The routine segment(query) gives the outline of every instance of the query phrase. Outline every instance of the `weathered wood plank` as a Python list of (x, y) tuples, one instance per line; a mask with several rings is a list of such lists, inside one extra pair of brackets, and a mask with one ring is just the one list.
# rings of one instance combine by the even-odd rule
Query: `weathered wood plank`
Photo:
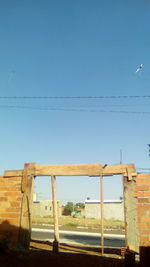
[(102, 164), (81, 164), (73, 165), (75, 164), (69, 165), (37, 165), (36, 163), (35, 168), (35, 176), (49, 175), (52, 176), (52, 175), (57, 176), (78, 176), (76, 175), (83, 176), (99, 176), (101, 175), (106, 176), (118, 174), (122, 174), (126, 173), (127, 168), (129, 170), (127, 171), (131, 173), (136, 171), (133, 164), (121, 165), (109, 165), (104, 168)]
[(134, 164), (120, 164), (116, 165), (109, 165), (104, 168), (102, 172), (103, 175), (105, 176), (121, 174), (127, 174), (127, 177), (129, 173), (130, 174), (132, 175), (132, 173), (135, 174), (136, 172), (136, 170)]
[(33, 196), (33, 186), (34, 178), (31, 174), (30, 176), (30, 168), (28, 174), (28, 169), (29, 168), (25, 167), (23, 179), (22, 191), (23, 191), (22, 201), (21, 212), (20, 224), (19, 241), (20, 245), (25, 248), (28, 248), (29, 246), (31, 235), (31, 217), (32, 211), (31, 213), (32, 208)]
[(23, 170), (10, 170), (4, 171), (4, 177), (20, 177), (24, 175), (24, 169), (27, 169), (28, 169), (28, 175), (33, 175), (34, 177), (35, 167), (35, 163), (33, 162), (29, 163), (26, 163), (24, 164), (24, 168)]
[[(135, 168), (133, 164), (116, 165), (112, 165), (92, 164), (80, 164), (60, 165), (41, 165), (35, 164), (34, 167), (35, 172), (32, 174), (35, 176), (79, 176), (101, 176), (99, 175), (107, 176), (121, 174), (125, 174), (127, 170), (131, 175), (136, 172)], [(23, 175), (23, 170), (9, 170), (4, 172), (4, 177), (8, 177), (21, 176)]]
[(139, 234), (137, 228), (137, 198), (134, 196), (136, 184), (134, 180), (128, 180), (128, 177), (123, 177), (124, 195), (124, 204), (125, 218), (125, 222), (126, 240), (126, 245), (129, 249), (130, 250), (137, 252), (139, 252)]
[(35, 174), (38, 175), (48, 175), (53, 176), (51, 175), (58, 176), (64, 176), (71, 175), (71, 176), (82, 175), (80, 176), (85, 175), (89, 176), (91, 175), (95, 175), (99, 176), (99, 174), (102, 168), (102, 165), (100, 164), (78, 164), (76, 165), (72, 164), (70, 165), (36, 165), (36, 169)]
[(6, 170), (8, 171), (4, 171), (4, 177), (7, 177), (5, 178), (10, 177), (19, 177), (23, 176), (23, 170)]

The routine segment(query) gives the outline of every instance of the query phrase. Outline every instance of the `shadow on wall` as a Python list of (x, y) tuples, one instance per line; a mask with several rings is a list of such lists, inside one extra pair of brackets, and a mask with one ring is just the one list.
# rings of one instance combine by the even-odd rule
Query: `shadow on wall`
[(150, 246), (144, 247), (145, 246), (141, 246), (140, 249), (141, 264), (140, 267), (149, 267), (150, 265)]
[(4, 222), (0, 224), (0, 251), (1, 253), (7, 251), (9, 247), (17, 245), (18, 237), (18, 227), (16, 227), (12, 225), (6, 220), (4, 221), (2, 221)]
[(5, 220), (0, 225), (0, 253), (4, 253), (8, 251), (9, 249), (14, 248), (22, 248), (26, 249), (29, 247), (30, 239), (30, 231), (23, 229), (19, 228), (16, 226), (10, 224), (9, 221)]

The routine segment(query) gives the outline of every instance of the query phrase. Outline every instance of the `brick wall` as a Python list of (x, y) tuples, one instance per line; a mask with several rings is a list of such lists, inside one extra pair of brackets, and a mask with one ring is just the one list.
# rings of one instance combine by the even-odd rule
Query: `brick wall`
[(18, 245), (19, 232), (20, 228), (20, 224), (21, 204), (22, 200), (21, 185), (21, 181), (22, 177), (17, 177), (5, 178), (1, 176), (0, 177), (0, 241), (3, 242), (7, 238), (8, 241), (10, 241), (10, 245)]
[(136, 181), (136, 190), (135, 195), (137, 198), (137, 217), (138, 225), (137, 225), (139, 236), (140, 255), (140, 259), (141, 267), (146, 267), (150, 266), (150, 174), (138, 174)]
[(137, 209), (138, 219), (139, 238), (140, 242), (140, 246), (150, 246), (150, 174), (138, 174), (136, 181), (136, 189), (135, 196), (137, 197), (138, 205)]

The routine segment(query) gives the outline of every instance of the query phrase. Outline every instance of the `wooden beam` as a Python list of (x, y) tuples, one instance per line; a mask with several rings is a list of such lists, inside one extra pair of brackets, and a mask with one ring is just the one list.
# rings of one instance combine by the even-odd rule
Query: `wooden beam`
[(28, 168), (28, 175), (31, 175), (36, 176), (34, 175), (35, 171), (35, 163), (33, 162), (29, 163), (25, 163), (24, 165), (24, 169), (22, 170), (10, 170), (4, 171), (4, 177), (8, 178), (9, 177), (19, 177), (24, 176), (24, 170), (27, 170)]
[[(116, 165), (112, 165), (92, 164), (80, 164), (60, 165), (41, 165), (35, 164), (34, 166), (33, 175), (36, 176), (53, 176), (51, 175), (58, 176), (99, 176), (101, 175), (106, 176), (117, 175), (122, 174), (128, 176), (130, 173), (130, 177), (131, 176), (135, 175), (136, 171), (134, 165), (132, 164)], [(23, 170), (9, 170), (4, 172), (4, 177), (13, 177), (22, 176), (23, 174)]]
[(8, 178), (9, 177), (19, 177), (23, 176), (23, 171), (25, 170), (7, 170), (9, 171), (4, 171), (4, 177)]
[(103, 165), (101, 164), (80, 164), (76, 165), (72, 164), (73, 165), (35, 165), (35, 176), (49, 175), (52, 176), (52, 175), (57, 176), (101, 176), (99, 175), (108, 176), (120, 174), (126, 174), (126, 173), (128, 169), (128, 173), (132, 173), (131, 174), (136, 172), (135, 168), (133, 164), (121, 165), (109, 165), (103, 168)]
[(107, 165), (102, 171), (102, 175), (105, 176), (114, 175), (125, 174), (127, 177), (129, 173), (130, 174), (132, 175), (133, 173), (135, 176), (136, 170), (134, 164), (120, 164), (116, 165)]
[(60, 176), (68, 176), (66, 175), (73, 176), (78, 176), (76, 175), (82, 176), (82, 175), (86, 176), (95, 175), (99, 176), (99, 174), (102, 168), (102, 165), (100, 164), (80, 164), (76, 165), (72, 164), (70, 165), (36, 165), (36, 172), (35, 170), (36, 175), (48, 175), (53, 176), (51, 175)]

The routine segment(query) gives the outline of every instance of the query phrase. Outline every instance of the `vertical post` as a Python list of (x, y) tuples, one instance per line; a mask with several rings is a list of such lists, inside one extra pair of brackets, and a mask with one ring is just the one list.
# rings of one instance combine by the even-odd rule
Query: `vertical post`
[(122, 149), (120, 149), (120, 164), (122, 164)]
[(103, 203), (104, 199), (103, 184), (103, 175), (101, 175), (100, 178), (100, 200), (101, 204), (100, 206), (101, 222), (101, 254), (103, 257), (104, 253), (104, 222), (103, 218), (104, 216)]
[(28, 249), (30, 244), (31, 232), (31, 224), (32, 206), (33, 189), (34, 173), (34, 163), (28, 163), (30, 164), (25, 164), (24, 170), (23, 172), (21, 188), (22, 196), (21, 208), (20, 221), (19, 237), (19, 242), (22, 247), (26, 249)]
[(137, 198), (135, 197), (135, 193), (136, 183), (134, 179), (130, 180), (129, 181), (128, 176), (123, 176), (124, 197), (124, 206), (125, 224), (125, 228), (126, 238), (125, 236), (126, 245), (129, 249), (138, 253), (139, 253), (139, 233), (137, 227), (138, 224), (137, 219)]
[(55, 176), (51, 176), (52, 190), (53, 207), (53, 211), (54, 225), (54, 237), (53, 248), (53, 252), (58, 252), (59, 250), (59, 233), (58, 220), (58, 216), (57, 201), (56, 186), (56, 180)]

